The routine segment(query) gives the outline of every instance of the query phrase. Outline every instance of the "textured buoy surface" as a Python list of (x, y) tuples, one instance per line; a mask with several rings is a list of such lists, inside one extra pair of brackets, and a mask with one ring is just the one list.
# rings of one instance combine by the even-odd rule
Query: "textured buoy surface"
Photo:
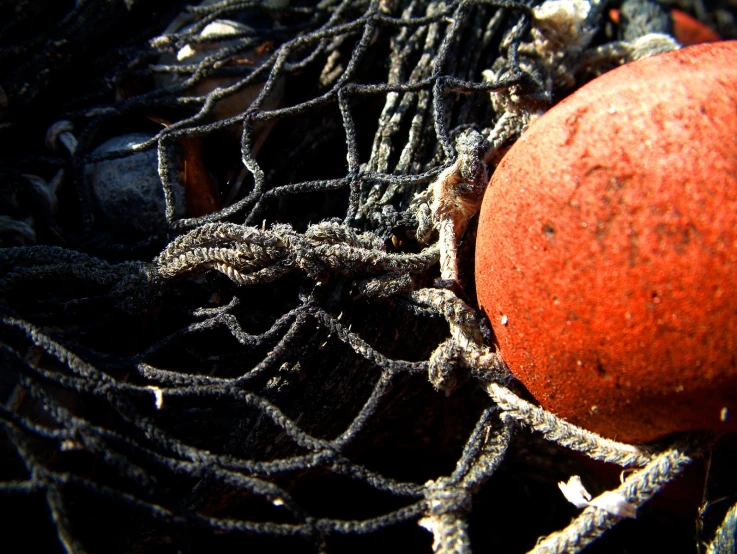
[[(85, 170), (86, 177), (96, 208), (98, 218), (105, 227), (122, 236), (134, 239), (145, 238), (151, 234), (163, 232), (168, 228), (165, 214), (166, 206), (165, 195), (158, 172), (158, 151), (154, 148), (145, 151), (133, 153), (125, 157), (86, 164)], [(133, 133), (112, 138), (108, 140), (94, 150), (92, 154), (101, 154), (124, 150), (150, 139), (153, 135), (142, 133)], [(176, 181), (173, 185), (175, 208), (175, 214), (180, 217), (184, 214), (184, 190)]]
[(648, 58), (617, 68), (583, 87), (538, 119), (508, 152), (493, 175), (482, 204), (476, 250), (476, 279), (479, 303), (491, 321), (503, 359), (542, 406), (576, 424), (620, 441), (645, 442), (676, 431), (699, 429), (736, 431), (737, 423), (737, 43), (731, 41), (700, 45)]

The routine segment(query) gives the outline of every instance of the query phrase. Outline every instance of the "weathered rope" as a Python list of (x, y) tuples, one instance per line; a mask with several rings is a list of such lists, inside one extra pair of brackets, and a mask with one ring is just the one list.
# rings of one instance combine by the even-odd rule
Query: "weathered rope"
[(542, 434), (546, 439), (576, 451), (581, 452), (594, 459), (619, 465), (624, 467), (637, 466), (643, 466), (651, 461), (653, 454), (646, 449), (636, 446), (616, 442), (571, 424), (559, 418), (553, 414), (522, 399), (500, 384), (492, 382), (484, 386), (491, 397), (503, 411), (501, 415), (505, 418), (512, 418), (533, 430)]

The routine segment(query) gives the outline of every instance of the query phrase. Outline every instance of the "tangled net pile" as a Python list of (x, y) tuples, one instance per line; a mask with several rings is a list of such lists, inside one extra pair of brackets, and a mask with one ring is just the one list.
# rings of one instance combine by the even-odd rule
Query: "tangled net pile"
[[(307, 2), (226, 0), (187, 7), (184, 2), (90, 1), (21, 3), (0, 29), (2, 136), (8, 146), (2, 156), (0, 254), (3, 458), (0, 487), (7, 547), (21, 521), (33, 521), (37, 536), (15, 533), (25, 548), (72, 552), (189, 552), (280, 547), (300, 552), (429, 551), (577, 552), (594, 542), (605, 551), (651, 551), (641, 532), (658, 524), (645, 508), (616, 535), (624, 515), (592, 505), (579, 512), (564, 500), (555, 482), (587, 471), (583, 456), (629, 469), (616, 496), (630, 509), (641, 507), (714, 443), (699, 434), (645, 448), (615, 443), (573, 426), (529, 403), (494, 351), (489, 325), (475, 308), (473, 277), (474, 216), (494, 165), (531, 120), (583, 82), (627, 61), (679, 46), (649, 18), (623, 36), (613, 36), (606, 3), (564, 2), (368, 0)], [(150, 152), (166, 195), (166, 222), (159, 229), (134, 207), (113, 223), (90, 190), (91, 168)], [(736, 517), (732, 508), (697, 537), (710, 552), (728, 551)], [(146, 135), (126, 147), (103, 151), (96, 148), (111, 137), (134, 132)], [(712, 12), (729, 35), (729, 10), (716, 5)], [(656, 544), (669, 545), (669, 527), (662, 524)], [(137, 237), (119, 227), (149, 226)]]

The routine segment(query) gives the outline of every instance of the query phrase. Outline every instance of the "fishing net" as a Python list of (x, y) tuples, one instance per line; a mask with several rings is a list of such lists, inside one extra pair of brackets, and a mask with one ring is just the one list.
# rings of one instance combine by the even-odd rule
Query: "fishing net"
[[(47, 552), (184, 552), (282, 549), (297, 552), (487, 552), (578, 552), (593, 543), (590, 552), (727, 551), (734, 546), (734, 443), (695, 433), (645, 447), (614, 443), (568, 424), (531, 403), (496, 355), (489, 323), (476, 308), (473, 274), (474, 216), (494, 165), (534, 117), (593, 77), (628, 61), (678, 47), (671, 33), (666, 4), (628, 3), (629, 16), (615, 26), (606, 3), (562, 2), (373, 0), (172, 2), (19, 0), (0, 6), (0, 137), (0, 233), (2, 453), (0, 492), (3, 550), (37, 549)], [(702, 509), (683, 518), (657, 502), (667, 484), (704, 457), (711, 463)], [(735, 36), (732, 5), (680, 4), (728, 37)], [(556, 484), (578, 475), (596, 498), (582, 511), (567, 501)]]

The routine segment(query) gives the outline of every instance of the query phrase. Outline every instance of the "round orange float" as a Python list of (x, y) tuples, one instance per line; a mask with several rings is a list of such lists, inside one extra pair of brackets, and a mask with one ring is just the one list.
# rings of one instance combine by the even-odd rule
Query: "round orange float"
[(620, 441), (645, 442), (672, 432), (699, 429), (737, 431), (737, 41), (699, 45), (645, 59), (615, 69), (581, 88), (537, 120), (505, 156), (491, 179), (481, 210), (476, 253), (476, 278), (479, 302), (492, 323), (503, 360), (544, 407), (574, 423)]

